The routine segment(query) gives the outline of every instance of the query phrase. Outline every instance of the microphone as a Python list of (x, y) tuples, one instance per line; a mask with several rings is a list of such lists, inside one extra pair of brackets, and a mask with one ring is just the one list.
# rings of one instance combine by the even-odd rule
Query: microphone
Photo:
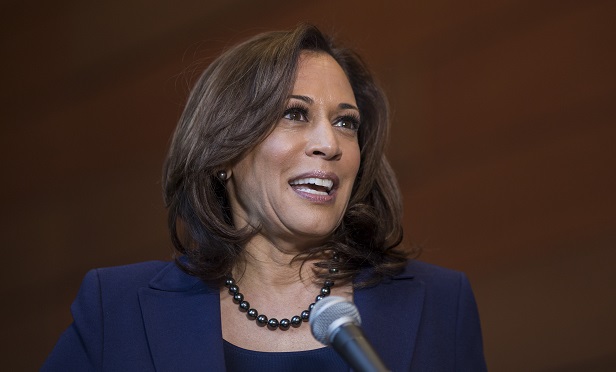
[(320, 342), (326, 345), (331, 345), (356, 372), (382, 372), (389, 371), (364, 336), (360, 328), (361, 320), (357, 307), (351, 302), (337, 296), (328, 296), (317, 302), (310, 313), (309, 322), (313, 336)]

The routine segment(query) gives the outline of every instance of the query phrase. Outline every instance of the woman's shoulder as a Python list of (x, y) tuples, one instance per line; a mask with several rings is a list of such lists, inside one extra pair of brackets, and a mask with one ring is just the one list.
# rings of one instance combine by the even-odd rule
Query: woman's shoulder
[(183, 272), (174, 262), (156, 261), (150, 261), (133, 264), (93, 269), (86, 274), (83, 280), (78, 294), (73, 306), (73, 311), (80, 311), (77, 309), (84, 309), (88, 311), (99, 306), (104, 306), (108, 315), (117, 313), (126, 315), (126, 313), (139, 308), (139, 298), (144, 295), (164, 295), (162, 293), (202, 291), (206, 288), (200, 280)]
[(184, 292), (203, 291), (208, 289), (198, 278), (188, 275), (177, 266), (175, 262), (155, 261), (149, 261), (127, 265), (99, 268), (90, 270), (84, 277), (78, 294), (73, 306), (89, 309), (99, 305), (104, 305), (108, 313), (129, 311), (139, 307), (139, 299), (143, 296), (165, 296), (164, 293), (175, 292)]
[(466, 276), (463, 272), (443, 267), (417, 260), (414, 259), (409, 261), (402, 271), (402, 272), (395, 276), (394, 279), (401, 279), (412, 278), (413, 281), (420, 282), (429, 287), (453, 290), (458, 289), (462, 286), (468, 285), (468, 280)]
[(146, 261), (144, 262), (134, 263), (125, 265), (97, 268), (92, 270), (87, 274), (90, 275), (95, 274), (100, 280), (111, 281), (139, 283), (143, 283), (146, 284), (160, 273), (176, 266), (173, 262), (161, 261)]
[(433, 264), (421, 261), (414, 259), (408, 261), (401, 274), (402, 275), (408, 275), (412, 276), (426, 279), (437, 278), (441, 279), (446, 278), (454, 278), (458, 277), (463, 274), (462, 272)]
[(185, 273), (177, 266), (175, 262), (163, 261), (147, 261), (133, 264), (92, 269), (85, 276), (82, 286), (87, 287), (95, 286), (99, 290), (104, 293), (130, 292), (143, 287), (148, 287), (154, 289), (170, 291), (181, 291), (189, 289), (200, 283), (200, 280)]

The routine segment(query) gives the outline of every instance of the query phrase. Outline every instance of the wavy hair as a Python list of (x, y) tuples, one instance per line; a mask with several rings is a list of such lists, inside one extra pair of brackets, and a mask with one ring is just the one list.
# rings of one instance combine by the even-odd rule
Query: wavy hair
[(224, 184), (216, 176), (217, 171), (234, 164), (269, 135), (283, 114), (288, 97), (292, 90), (301, 51), (311, 51), (329, 54), (340, 64), (351, 84), (362, 119), (358, 134), (361, 157), (360, 166), (347, 209), (340, 224), (326, 243), (302, 253), (295, 258), (305, 262), (310, 258), (331, 257), (331, 251), (337, 251), (339, 260), (319, 260), (314, 267), (318, 277), (345, 281), (355, 279), (362, 269), (370, 268), (369, 275), (355, 281), (356, 286), (370, 285), (397, 272), (405, 265), (408, 255), (400, 246), (402, 238), (402, 203), (395, 176), (384, 154), (389, 128), (388, 104), (383, 91), (379, 88), (362, 59), (352, 50), (338, 46), (314, 26), (303, 24), (290, 31), (279, 31), (260, 34), (227, 50), (210, 64), (197, 81), (189, 96), (187, 104), (176, 128), (163, 170), (164, 201), (168, 211), (168, 223), (172, 242), (177, 251), (176, 262), (186, 272), (208, 282), (220, 283), (241, 257), (243, 247), (256, 232), (248, 228), (236, 229), (233, 224), (228, 196)]

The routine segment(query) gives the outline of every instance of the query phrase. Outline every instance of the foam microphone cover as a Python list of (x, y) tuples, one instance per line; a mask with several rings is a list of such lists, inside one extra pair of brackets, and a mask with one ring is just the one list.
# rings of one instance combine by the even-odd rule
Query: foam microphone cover
[(321, 343), (328, 345), (333, 341), (333, 337), (341, 325), (349, 323), (361, 326), (361, 318), (358, 309), (354, 304), (339, 296), (328, 296), (317, 302), (311, 311), (309, 321), (313, 336)]
[(380, 372), (388, 370), (368, 341), (364, 336), (360, 327), (361, 323), (359, 312), (354, 304), (341, 297), (333, 296), (328, 296), (317, 302), (311, 311), (309, 319), (311, 330), (314, 337), (323, 344), (330, 346), (357, 372)]

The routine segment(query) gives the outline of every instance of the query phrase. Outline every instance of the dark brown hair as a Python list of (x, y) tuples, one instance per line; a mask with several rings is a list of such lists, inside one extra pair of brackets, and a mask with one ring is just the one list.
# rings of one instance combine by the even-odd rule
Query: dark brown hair
[(299, 56), (302, 51), (313, 51), (329, 54), (339, 63), (350, 81), (362, 119), (358, 134), (361, 162), (347, 210), (329, 242), (299, 255), (297, 259), (321, 257), (328, 251), (336, 250), (340, 258), (337, 263), (331, 260), (317, 262), (316, 268), (338, 268), (338, 272), (332, 276), (327, 270), (317, 270), (318, 275), (332, 277), (337, 280), (353, 280), (362, 269), (369, 268), (371, 274), (355, 284), (366, 285), (375, 283), (385, 276), (392, 275), (404, 266), (407, 256), (399, 246), (402, 239), (401, 214), (401, 199), (395, 176), (384, 154), (389, 124), (387, 100), (360, 57), (349, 49), (338, 47), (314, 26), (301, 25), (291, 31), (263, 33), (231, 48), (211, 63), (198, 80), (189, 97), (185, 109), (174, 134), (163, 172), (164, 200), (169, 212), (168, 221), (172, 241), (180, 256), (175, 259), (183, 270), (206, 281), (216, 281), (228, 274), (241, 256), (242, 247), (256, 232), (247, 228), (239, 230), (234, 227), (225, 186), (216, 176), (217, 171), (227, 169), (268, 136), (282, 116), (295, 80)]

